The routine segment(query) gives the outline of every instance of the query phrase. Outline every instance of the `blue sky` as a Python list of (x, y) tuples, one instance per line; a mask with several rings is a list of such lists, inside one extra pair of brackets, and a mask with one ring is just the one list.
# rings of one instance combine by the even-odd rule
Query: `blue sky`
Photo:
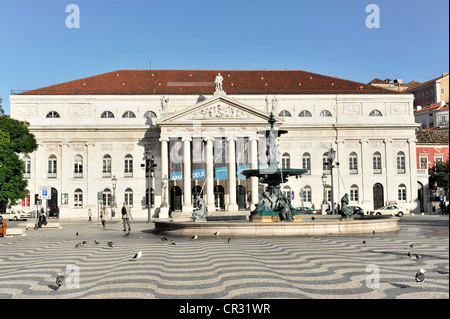
[[(10, 90), (33, 89), (120, 69), (150, 69), (149, 60), (153, 69), (241, 69), (302, 70), (366, 83), (375, 78), (400, 78), (407, 82), (414, 80), (424, 82), (449, 71), (449, 0), (333, 0), (308, 1), (272, 0), (159, 0), (0, 0), (0, 95), (5, 113), (10, 114), (9, 101)], [(80, 12), (80, 28), (67, 29), (65, 8), (72, 3), (78, 5)], [(366, 6), (370, 4), (377, 4), (380, 10), (380, 28), (366, 28)]]

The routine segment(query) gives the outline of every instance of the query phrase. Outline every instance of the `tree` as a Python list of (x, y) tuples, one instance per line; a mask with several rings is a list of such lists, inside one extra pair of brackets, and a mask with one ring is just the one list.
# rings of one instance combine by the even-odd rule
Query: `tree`
[(11, 205), (15, 205), (17, 201), (25, 196), (25, 192), (28, 182), (23, 177), (23, 171), (24, 165), (17, 154), (21, 153), (26, 154), (34, 152), (38, 146), (34, 135), (28, 131), (29, 123), (13, 119), (8, 116), (2, 115), (0, 118), (0, 202), (5, 202), (11, 201)]
[(442, 188), (446, 190), (449, 190), (449, 179), (450, 167), (449, 158), (445, 163), (443, 162), (437, 162), (435, 166), (431, 169), (430, 168), (429, 185), (434, 185), (436, 182), (436, 184), (438, 188)]
[(0, 98), (0, 116), (4, 115), (4, 110), (3, 110), (1, 105), (2, 101), (2, 98)]

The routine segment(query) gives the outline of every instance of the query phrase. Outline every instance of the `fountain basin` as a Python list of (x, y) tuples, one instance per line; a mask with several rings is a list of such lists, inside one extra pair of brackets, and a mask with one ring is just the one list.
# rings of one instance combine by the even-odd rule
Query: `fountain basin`
[(171, 221), (165, 219), (154, 219), (154, 232), (172, 236), (191, 236), (195, 235), (207, 237), (213, 237), (215, 232), (220, 231), (220, 236), (303, 236), (326, 235), (347, 235), (370, 234), (374, 231), (377, 233), (399, 231), (398, 221), (400, 219), (396, 217), (388, 217), (364, 219), (342, 220), (339, 217), (313, 221), (303, 222), (276, 222), (222, 221), (195, 222), (187, 220)]

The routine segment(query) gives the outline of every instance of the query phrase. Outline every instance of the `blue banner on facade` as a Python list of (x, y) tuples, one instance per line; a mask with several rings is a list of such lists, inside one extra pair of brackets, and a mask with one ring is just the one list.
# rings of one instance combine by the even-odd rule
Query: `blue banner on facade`
[(180, 180), (184, 179), (182, 177), (182, 171), (179, 171), (175, 172), (171, 172), (170, 175), (170, 180)]
[(216, 167), (215, 170), (215, 179), (218, 180), (227, 180), (227, 167), (225, 166), (223, 167)]
[(244, 164), (246, 165), (238, 165), (237, 168), (237, 175), (238, 179), (246, 179), (246, 178), (242, 173), (243, 170), (249, 169), (249, 164)]
[(205, 169), (195, 169), (197, 170), (193, 170), (192, 175), (193, 180), (198, 180), (205, 179)]

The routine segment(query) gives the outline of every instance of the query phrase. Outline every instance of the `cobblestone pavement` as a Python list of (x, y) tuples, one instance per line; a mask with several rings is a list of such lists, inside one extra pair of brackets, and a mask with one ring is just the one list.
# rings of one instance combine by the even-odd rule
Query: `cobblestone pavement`
[[(160, 236), (151, 232), (151, 225), (143, 221), (131, 221), (132, 230), (128, 236), (123, 232), (121, 223), (108, 223), (105, 231), (98, 222), (78, 222), (60, 221), (62, 229), (27, 230), (26, 236), (0, 238), (0, 298), (58, 298), (156, 298), (161, 299), (272, 298), (302, 298), (325, 299), (340, 298), (385, 299), (404, 298), (449, 298), (449, 229), (448, 216), (406, 216), (401, 221), (401, 230), (395, 233), (351, 236), (257, 237), (232, 237), (229, 243), (227, 237), (201, 237), (196, 240), (182, 237), (172, 237), (166, 242), (160, 241)], [(69, 285), (56, 289), (55, 279), (59, 272), (69, 271), (71, 278), (77, 278), (72, 270), (79, 270), (79, 281), (70, 281)], [(423, 287), (413, 279), (421, 267), (426, 270), (426, 280)], [(141, 249), (143, 256), (140, 261), (131, 261), (132, 256)], [(114, 242), (113, 249), (106, 244), (109, 240)], [(422, 259), (416, 259), (415, 254), (420, 254)], [(88, 243), (74, 246), (84, 240)], [(172, 238), (177, 245), (171, 244)]]

